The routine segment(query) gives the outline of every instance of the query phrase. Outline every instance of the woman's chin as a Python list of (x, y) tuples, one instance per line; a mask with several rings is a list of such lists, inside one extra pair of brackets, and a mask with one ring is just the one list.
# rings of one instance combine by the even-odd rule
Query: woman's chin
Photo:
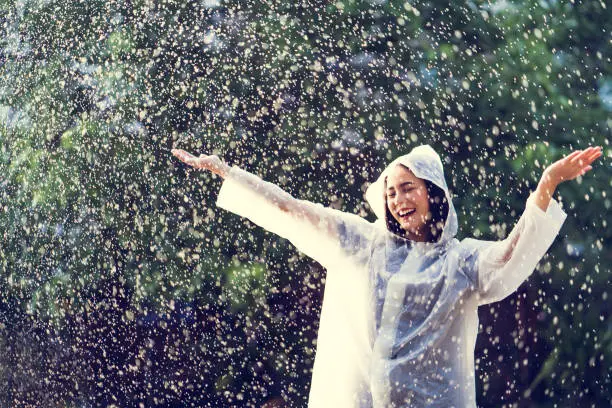
[(415, 226), (413, 222), (404, 222), (400, 224), (401, 228), (408, 233), (418, 233), (419, 229), (419, 226)]

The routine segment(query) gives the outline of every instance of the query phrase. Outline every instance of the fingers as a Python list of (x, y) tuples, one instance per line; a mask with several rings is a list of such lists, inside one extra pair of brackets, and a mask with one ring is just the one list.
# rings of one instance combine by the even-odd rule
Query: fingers
[(578, 154), (569, 155), (572, 156), (570, 160), (571, 163), (579, 163), (584, 160), (585, 155), (588, 154), (589, 149), (584, 150), (580, 150), (573, 153), (577, 153)]
[(171, 153), (180, 160), (185, 163), (192, 166), (196, 166), (197, 164), (198, 158), (187, 152), (181, 149), (173, 149), (172, 148)]
[(601, 148), (597, 147), (598, 148), (590, 148), (585, 151), (583, 156), (578, 162), (583, 166), (588, 166), (603, 154), (602, 153)]
[(582, 176), (594, 168), (591, 165), (595, 160), (602, 156), (602, 148), (599, 146), (596, 147), (590, 147), (584, 150), (574, 152), (566, 157), (569, 159), (568, 163), (575, 168), (575, 174), (569, 178), (572, 179), (578, 176)]
[(581, 170), (580, 174), (581, 176), (588, 172), (588, 171), (592, 170), (592, 166), (588, 165), (590, 166), (587, 166)]
[(587, 160), (590, 164), (591, 163), (595, 160), (603, 155), (603, 153), (601, 149), (601, 147), (597, 147), (592, 153), (588, 155)]
[[(575, 166), (579, 166), (581, 168), (585, 168), (583, 167), (588, 166), (603, 154), (600, 146), (596, 147), (590, 147), (584, 150), (573, 153), (568, 156), (569, 163)], [(581, 169), (579, 174), (584, 174)]]
[(172, 149), (171, 152), (174, 156), (183, 161), (188, 158), (193, 157), (191, 154), (181, 149)]
[(571, 161), (578, 155), (582, 153), (582, 150), (577, 150), (573, 152), (572, 153), (565, 157), (565, 159)]

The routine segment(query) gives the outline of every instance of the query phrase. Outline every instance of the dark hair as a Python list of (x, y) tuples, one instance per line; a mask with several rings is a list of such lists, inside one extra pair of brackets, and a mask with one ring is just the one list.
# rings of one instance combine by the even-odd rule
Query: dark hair
[[(444, 190), (428, 180), (424, 179), (428, 195), (429, 206), (429, 210), (431, 217), (427, 224), (430, 232), (427, 242), (437, 242), (442, 234), (448, 216), (449, 206)], [(392, 215), (388, 208), (386, 194), (383, 202), (385, 202), (386, 222), (387, 228), (392, 232), (403, 237), (405, 232), (397, 221)], [(385, 189), (386, 187), (386, 179), (385, 181)]]
[(441, 237), (449, 212), (449, 204), (444, 190), (429, 180), (424, 180), (427, 189), (429, 202), (429, 209), (432, 217), (428, 224), (430, 231), (431, 242), (436, 242)]

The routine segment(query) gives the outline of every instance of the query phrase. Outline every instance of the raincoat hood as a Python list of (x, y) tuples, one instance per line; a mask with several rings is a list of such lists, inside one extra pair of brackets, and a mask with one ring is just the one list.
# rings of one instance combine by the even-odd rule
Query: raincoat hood
[(415, 148), (409, 153), (395, 159), (392, 163), (387, 166), (375, 182), (369, 186), (366, 192), (365, 197), (378, 219), (376, 223), (380, 223), (387, 228), (386, 212), (385, 185), (385, 181), (390, 172), (399, 164), (403, 165), (410, 169), (416, 177), (430, 181), (444, 191), (448, 204), (448, 213), (440, 239), (437, 241), (440, 243), (450, 240), (456, 235), (458, 224), (456, 212), (453, 205), (448, 187), (445, 180), (442, 162), (438, 154), (428, 145), (422, 145)]

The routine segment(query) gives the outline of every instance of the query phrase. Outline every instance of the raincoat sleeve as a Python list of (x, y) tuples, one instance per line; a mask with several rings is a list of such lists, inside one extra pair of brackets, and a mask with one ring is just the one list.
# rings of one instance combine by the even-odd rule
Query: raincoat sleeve
[(291, 241), (299, 250), (323, 265), (324, 267), (329, 268), (349, 259), (359, 262), (367, 253), (375, 232), (375, 225), (356, 215), (342, 212), (307, 201), (297, 199), (277, 186), (239, 168), (235, 165), (225, 178), (217, 198), (217, 206), (249, 219), (265, 229)]
[(525, 209), (519, 220), (507, 238), (497, 242), (470, 240), (472, 248), (471, 255), (474, 266), (472, 280), (476, 286), (481, 305), (499, 301), (512, 294), (533, 271), (556, 237), (567, 215), (555, 200), (551, 199), (546, 212), (542, 211), (534, 202), (533, 193), (527, 201)]

